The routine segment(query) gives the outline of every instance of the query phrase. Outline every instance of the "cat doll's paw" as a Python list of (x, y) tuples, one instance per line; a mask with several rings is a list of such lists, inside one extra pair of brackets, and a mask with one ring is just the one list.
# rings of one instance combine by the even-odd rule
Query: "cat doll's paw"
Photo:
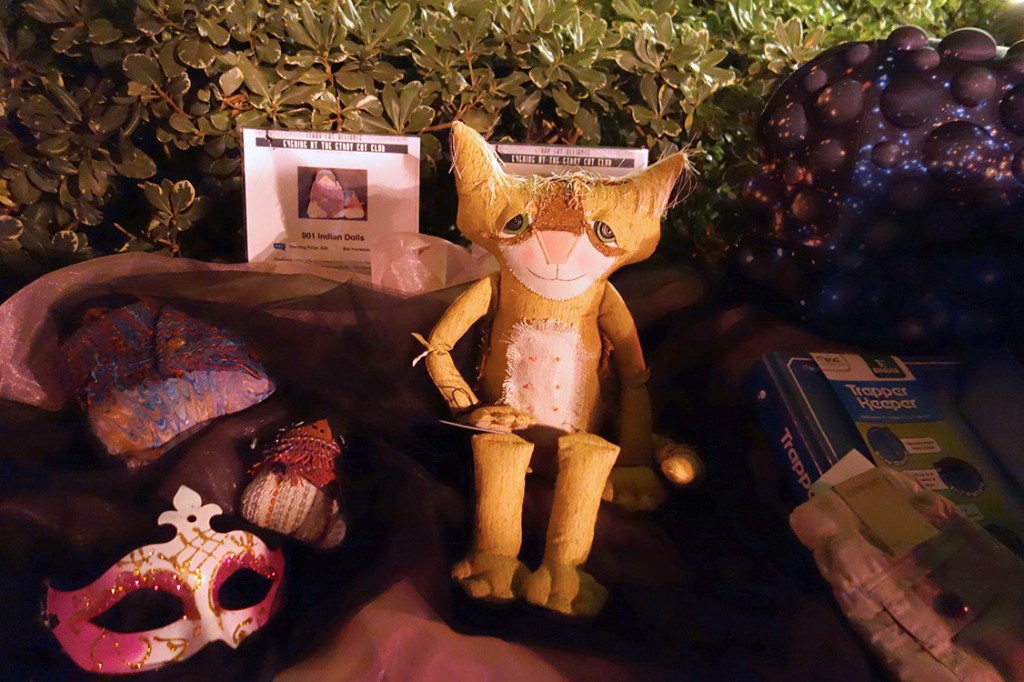
[(704, 465), (700, 457), (692, 446), (678, 443), (662, 436), (657, 442), (655, 449), (655, 457), (659, 464), (662, 472), (670, 482), (678, 486), (684, 486), (692, 484), (701, 478), (704, 472)]
[(545, 562), (527, 578), (525, 586), (525, 596), (529, 602), (566, 615), (585, 617), (597, 615), (607, 600), (608, 591), (589, 574), (575, 566), (550, 562)]
[(468, 425), (480, 428), (509, 432), (529, 427), (536, 423), (536, 419), (531, 415), (507, 405), (484, 405), (473, 410), (463, 421)]
[(658, 508), (667, 498), (667, 493), (664, 486), (652, 468), (642, 466), (618, 467), (612, 469), (601, 498), (631, 511), (644, 511)]
[(466, 592), (474, 598), (499, 600), (505, 601), (514, 599), (521, 594), (523, 583), (529, 574), (529, 570), (515, 557), (506, 556), (485, 552), (472, 552), (469, 556), (454, 565), (451, 572), (452, 577), (457, 580)]

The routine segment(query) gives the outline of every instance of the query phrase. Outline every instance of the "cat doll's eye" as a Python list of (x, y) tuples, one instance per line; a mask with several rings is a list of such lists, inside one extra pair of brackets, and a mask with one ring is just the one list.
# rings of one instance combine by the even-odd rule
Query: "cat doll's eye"
[(609, 245), (615, 245), (616, 239), (614, 232), (608, 224), (602, 221), (596, 221), (593, 226), (595, 235), (601, 243)]
[(508, 221), (503, 228), (501, 232), (502, 236), (516, 236), (525, 232), (529, 226), (529, 218), (523, 214), (519, 214)]

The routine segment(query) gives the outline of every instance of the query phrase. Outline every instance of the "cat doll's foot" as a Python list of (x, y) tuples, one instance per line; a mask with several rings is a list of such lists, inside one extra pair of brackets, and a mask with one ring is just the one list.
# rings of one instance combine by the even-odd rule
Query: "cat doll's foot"
[(607, 601), (608, 591), (589, 574), (575, 566), (550, 562), (545, 562), (527, 578), (525, 585), (525, 595), (528, 602), (568, 615), (586, 617), (596, 615)]
[(667, 491), (655, 472), (650, 467), (642, 466), (613, 467), (601, 498), (612, 503), (631, 511), (648, 511), (658, 508), (667, 498)]
[(465, 591), (474, 598), (499, 600), (504, 601), (515, 599), (522, 593), (522, 586), (529, 574), (529, 570), (515, 557), (506, 556), (485, 552), (474, 551), (464, 559), (455, 564), (451, 572), (452, 577), (459, 582)]

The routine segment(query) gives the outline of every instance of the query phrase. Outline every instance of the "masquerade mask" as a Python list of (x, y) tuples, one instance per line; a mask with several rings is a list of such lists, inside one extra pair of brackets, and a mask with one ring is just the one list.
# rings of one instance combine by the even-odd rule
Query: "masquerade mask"
[[(175, 526), (177, 535), (167, 543), (142, 546), (121, 559), (92, 584), (80, 589), (66, 592), (48, 588), (46, 609), (58, 641), (77, 665), (85, 670), (110, 674), (133, 673), (188, 659), (210, 642), (220, 640), (235, 648), (247, 636), (264, 625), (272, 614), (285, 567), (281, 550), (270, 550), (264, 542), (251, 533), (238, 530), (223, 534), (211, 529), (209, 520), (223, 512), (217, 504), (203, 505), (199, 494), (182, 485), (173, 499), (175, 510), (162, 513), (157, 522)], [(143, 589), (170, 594), (180, 600), (184, 614), (173, 622), (155, 629), (135, 632), (113, 632), (93, 622), (130, 595)], [(224, 584), (244, 568), (271, 582), (269, 588), (258, 604), (234, 609), (222, 602)]]

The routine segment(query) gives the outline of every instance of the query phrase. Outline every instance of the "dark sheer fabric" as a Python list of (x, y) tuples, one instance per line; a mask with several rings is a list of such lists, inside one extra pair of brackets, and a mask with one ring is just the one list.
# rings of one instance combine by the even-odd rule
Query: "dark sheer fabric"
[[(622, 273), (616, 282), (637, 318), (652, 373), (650, 386), (660, 431), (697, 445), (708, 464), (708, 477), (697, 489), (673, 491), (666, 506), (652, 514), (631, 514), (604, 504), (588, 569), (612, 591), (607, 609), (594, 620), (572, 621), (522, 603), (496, 605), (470, 600), (448, 579), (448, 568), (468, 550), (473, 476), (467, 432), (437, 423), (445, 408), (423, 367), (410, 364), (421, 349), (411, 332), (427, 332), (461, 288), (406, 298), (328, 273), (277, 272), (134, 256), (101, 259), (44, 278), (0, 307), (0, 349), (6, 357), (0, 384), (0, 679), (84, 679), (39, 619), (44, 580), (66, 589), (86, 584), (128, 551), (161, 536), (155, 520), (182, 483), (223, 507), (222, 528), (248, 526), (234, 513), (256, 455), (251, 443), (298, 419), (327, 417), (346, 440), (340, 466), (348, 536), (337, 550), (321, 553), (262, 530), (261, 536), (287, 553), (286, 597), (276, 618), (235, 650), (215, 643), (185, 662), (140, 675), (140, 679), (199, 680), (207, 679), (424, 680), (857, 680), (875, 677), (873, 664), (839, 613), (811, 560), (788, 530), (773, 465), (754, 444), (752, 418), (738, 382), (763, 350), (805, 344), (806, 337), (740, 309), (722, 311), (704, 301), (704, 285), (692, 276), (655, 264)], [(241, 335), (257, 352), (280, 389), (254, 408), (215, 421), (148, 466), (131, 470), (99, 453), (74, 406), (65, 406), (52, 371), (60, 340), (88, 308), (138, 300), (163, 302)], [(527, 563), (539, 563), (552, 484), (538, 478), (529, 482), (523, 518)], [(470, 377), (477, 343), (467, 338), (455, 350), (459, 364)]]

